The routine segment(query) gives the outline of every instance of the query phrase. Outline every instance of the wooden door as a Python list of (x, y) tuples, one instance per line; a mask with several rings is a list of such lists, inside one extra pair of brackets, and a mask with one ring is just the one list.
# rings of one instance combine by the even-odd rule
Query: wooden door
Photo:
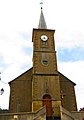
[(46, 95), (44, 96), (43, 97), (43, 106), (46, 106), (46, 115), (47, 117), (51, 117), (53, 113), (52, 106), (52, 100), (50, 95)]

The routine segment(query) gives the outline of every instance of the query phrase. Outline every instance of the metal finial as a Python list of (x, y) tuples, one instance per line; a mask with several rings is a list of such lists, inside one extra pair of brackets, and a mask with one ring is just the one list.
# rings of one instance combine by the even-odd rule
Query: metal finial
[(43, 2), (40, 2), (41, 5), (41, 9), (43, 9), (42, 4), (43, 6)]

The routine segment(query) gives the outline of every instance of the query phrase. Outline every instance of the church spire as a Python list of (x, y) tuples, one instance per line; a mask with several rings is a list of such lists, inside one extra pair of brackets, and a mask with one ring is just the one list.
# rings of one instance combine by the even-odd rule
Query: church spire
[(41, 3), (41, 11), (39, 23), (38, 28), (41, 29), (47, 29), (47, 27), (43, 13), (42, 8), (43, 10), (42, 5), (43, 3), (41, 1), (40, 5)]

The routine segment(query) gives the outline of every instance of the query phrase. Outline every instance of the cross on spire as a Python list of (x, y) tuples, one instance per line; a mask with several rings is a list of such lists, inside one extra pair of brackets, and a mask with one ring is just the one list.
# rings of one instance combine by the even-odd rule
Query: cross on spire
[(47, 29), (47, 27), (43, 13), (43, 9), (42, 11), (43, 7), (42, 9), (43, 2), (42, 1), (40, 2), (41, 6), (41, 11), (39, 23), (38, 28), (41, 29)]
[(42, 10), (43, 6), (42, 8), (43, 3), (42, 0), (40, 3), (41, 7)]

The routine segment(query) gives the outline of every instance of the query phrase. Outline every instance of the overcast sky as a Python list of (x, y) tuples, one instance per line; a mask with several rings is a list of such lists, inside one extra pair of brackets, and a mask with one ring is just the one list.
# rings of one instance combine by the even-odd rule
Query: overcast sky
[[(14, 79), (21, 74), (27, 70), (32, 66), (32, 29), (38, 27), (39, 20), (40, 16), (40, 4), (41, 0), (0, 0), (0, 69), (1, 75), (0, 90), (3, 86), (4, 90), (4, 94), (0, 96), (0, 104), (1, 108), (6, 109), (8, 108), (9, 100), (9, 87), (8, 82)], [(76, 95), (78, 107), (78, 109), (84, 107), (84, 75), (83, 77), (84, 71), (84, 0), (44, 0), (43, 11), (45, 18), (47, 26), (50, 29), (55, 29), (55, 42), (57, 54), (58, 64), (58, 70), (71, 80), (76, 83), (76, 88), (75, 86), (76, 91)]]

